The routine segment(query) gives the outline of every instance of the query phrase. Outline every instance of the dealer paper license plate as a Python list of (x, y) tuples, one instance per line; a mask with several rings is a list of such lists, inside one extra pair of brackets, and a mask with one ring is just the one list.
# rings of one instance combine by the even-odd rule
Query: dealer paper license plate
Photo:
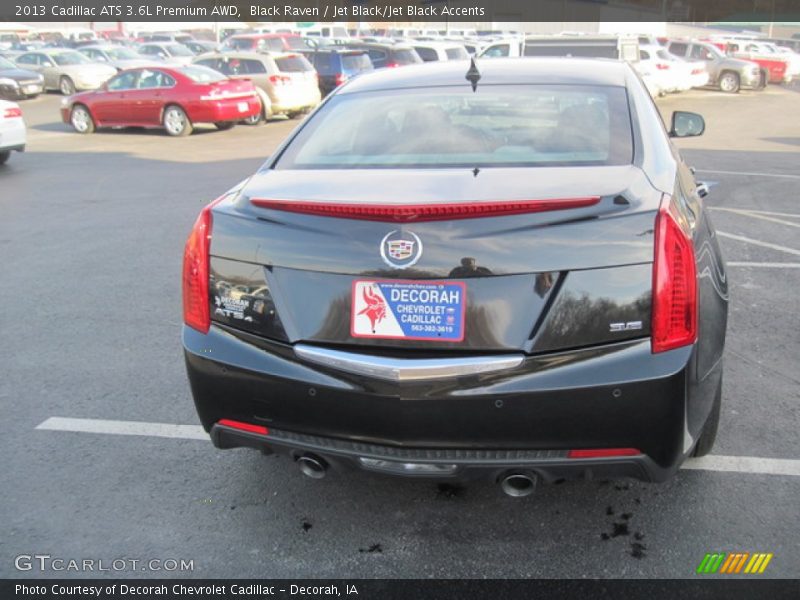
[(464, 339), (464, 318), (466, 307), (466, 286), (463, 282), (376, 280), (355, 280), (352, 287), (351, 336), (358, 337), (459, 342)]

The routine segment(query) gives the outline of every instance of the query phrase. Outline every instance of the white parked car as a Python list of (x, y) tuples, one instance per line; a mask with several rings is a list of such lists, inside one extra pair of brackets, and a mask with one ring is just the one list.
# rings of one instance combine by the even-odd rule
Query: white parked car
[(689, 90), (694, 87), (702, 87), (708, 83), (708, 73), (704, 62), (684, 59), (671, 54), (660, 45), (654, 46), (640, 46), (640, 64), (646, 64), (663, 91), (669, 93)]
[(4, 164), (9, 158), (12, 151), (24, 151), (26, 143), (26, 128), (20, 106), (14, 102), (0, 100), (0, 165)]

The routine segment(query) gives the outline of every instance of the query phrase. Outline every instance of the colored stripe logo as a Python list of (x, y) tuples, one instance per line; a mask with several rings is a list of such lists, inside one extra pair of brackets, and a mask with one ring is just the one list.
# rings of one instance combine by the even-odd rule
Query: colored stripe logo
[(733, 553), (707, 553), (696, 569), (696, 574), (760, 574), (764, 572), (773, 557), (773, 553), (759, 553), (735, 552)]

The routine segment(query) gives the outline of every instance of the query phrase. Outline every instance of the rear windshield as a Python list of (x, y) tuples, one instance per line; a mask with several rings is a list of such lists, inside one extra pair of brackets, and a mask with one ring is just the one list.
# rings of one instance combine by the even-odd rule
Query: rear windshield
[(229, 49), (238, 50), (247, 50), (252, 49), (255, 43), (253, 39), (249, 38), (232, 38), (225, 41), (224, 46)]
[(573, 57), (608, 58), (619, 59), (619, 53), (616, 45), (592, 45), (588, 44), (562, 45), (551, 44), (533, 45), (527, 44), (524, 52), (525, 56), (550, 56)]
[(196, 83), (212, 83), (225, 80), (227, 77), (218, 71), (201, 65), (195, 65), (191, 66), (186, 66), (175, 69)]
[(612, 86), (523, 85), (517, 86), (480, 86), (474, 94), (470, 88), (428, 88), (336, 95), (311, 119), (290, 144), (275, 166), (279, 169), (414, 168), (434, 167), (615, 165), (630, 164), (633, 152), (630, 118), (625, 88)]
[(415, 50), (411, 49), (391, 49), (392, 62), (402, 65), (414, 64), (423, 62), (422, 60)]
[(459, 60), (468, 59), (469, 55), (464, 47), (455, 47), (451, 48), (448, 48), (445, 50), (448, 60)]
[(276, 58), (275, 62), (278, 68), (282, 72), (299, 72), (312, 71), (315, 69), (304, 56), (295, 55), (280, 58)]
[(360, 71), (372, 69), (372, 64), (367, 54), (363, 53), (358, 54), (344, 54), (341, 56), (343, 69), (349, 71)]
[(283, 38), (285, 42), (287, 47), (294, 50), (307, 49), (306, 45), (301, 37), (292, 36)]
[(62, 53), (51, 55), (56, 64), (60, 66), (67, 66), (83, 64), (89, 64), (92, 62), (82, 54), (78, 52), (64, 52)]

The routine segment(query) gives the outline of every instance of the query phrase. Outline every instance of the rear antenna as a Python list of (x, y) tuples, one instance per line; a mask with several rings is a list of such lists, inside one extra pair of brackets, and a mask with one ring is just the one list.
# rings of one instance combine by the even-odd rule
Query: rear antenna
[(478, 69), (475, 60), (474, 55), (471, 59), (470, 67), (466, 74), (465, 78), (471, 83), (473, 92), (477, 91), (477, 86), (478, 82), (481, 78), (481, 74)]

